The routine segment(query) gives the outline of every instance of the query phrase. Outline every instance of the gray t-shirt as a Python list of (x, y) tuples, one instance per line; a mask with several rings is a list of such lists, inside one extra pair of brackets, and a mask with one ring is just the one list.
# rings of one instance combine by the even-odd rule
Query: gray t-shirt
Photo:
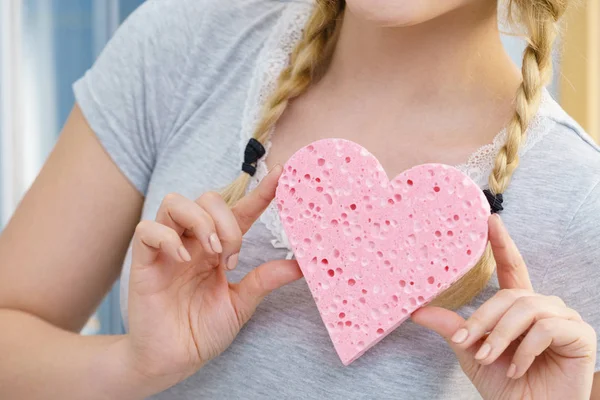
[[(149, 0), (127, 20), (106, 48), (93, 68), (74, 86), (77, 102), (106, 150), (125, 175), (145, 197), (143, 219), (153, 219), (163, 197), (173, 191), (192, 198), (227, 184), (239, 174), (243, 150), (258, 116), (261, 105), (282, 69), (311, 9), (310, 1), (274, 0)], [(154, 398), (159, 399), (182, 399), (331, 398), (457, 399), (480, 398), (463, 373), (446, 343), (439, 336), (408, 321), (350, 366), (343, 367), (336, 354), (305, 282), (301, 280), (269, 295), (229, 349), (189, 379)], [(600, 332), (600, 245), (600, 152), (575, 122), (545, 93), (542, 107), (531, 126), (522, 154), (522, 161), (505, 196), (504, 222), (526, 259), (535, 289), (542, 293), (560, 296)], [(272, 259), (285, 258), (289, 252), (272, 207), (245, 237), (238, 269), (230, 274), (231, 280), (238, 280), (253, 267)], [(460, 167), (483, 187), (494, 156), (504, 136), (501, 132), (494, 143), (480, 150)], [(469, 305), (459, 311), (466, 317), (499, 289), (494, 277), (485, 290)], [(122, 272), (123, 311), (125, 318), (130, 254)], [(258, 179), (266, 167), (260, 164)]]

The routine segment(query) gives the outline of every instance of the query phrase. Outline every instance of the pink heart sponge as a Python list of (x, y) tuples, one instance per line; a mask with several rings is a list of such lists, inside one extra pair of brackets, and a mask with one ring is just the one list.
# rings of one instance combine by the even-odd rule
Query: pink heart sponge
[(419, 165), (402, 173), (390, 181), (377, 159), (365, 149), (356, 143), (340, 139), (327, 139), (312, 143), (295, 153), (286, 164), (277, 189), (276, 202), (285, 231), (337, 352), (344, 365), (348, 365), (406, 320), (412, 312), (429, 302), (472, 268), (482, 256), (487, 243), (487, 221), (490, 214), (489, 204), (480, 188), (467, 176), (455, 168), (439, 164)]

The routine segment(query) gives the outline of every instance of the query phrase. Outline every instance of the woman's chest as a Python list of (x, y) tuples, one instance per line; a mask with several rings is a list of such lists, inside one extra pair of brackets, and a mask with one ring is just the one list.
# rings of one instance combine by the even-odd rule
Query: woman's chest
[(279, 164), (283, 165), (297, 151), (315, 141), (330, 138), (339, 138), (349, 140), (359, 144), (375, 156), (390, 178), (416, 165), (428, 163), (440, 163), (450, 165), (465, 164), (478, 149), (492, 141), (497, 132), (486, 132), (479, 137), (475, 135), (459, 135), (451, 133), (452, 129), (441, 125), (434, 134), (430, 126), (435, 125), (435, 115), (430, 116), (433, 121), (421, 124), (417, 131), (414, 121), (410, 122), (397, 115), (371, 115), (367, 112), (360, 112), (358, 116), (341, 109), (333, 109), (327, 106), (331, 102), (309, 92), (306, 99), (300, 98), (297, 103), (292, 103), (278, 122), (271, 137), (267, 163), (269, 167)]

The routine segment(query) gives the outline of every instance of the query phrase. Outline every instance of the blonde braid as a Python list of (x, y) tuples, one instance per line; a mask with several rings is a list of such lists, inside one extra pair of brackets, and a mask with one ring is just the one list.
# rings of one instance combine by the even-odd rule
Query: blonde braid
[[(335, 40), (335, 35), (338, 25), (338, 20), (344, 8), (344, 2), (336, 0), (318, 0), (312, 14), (309, 19), (302, 38), (295, 48), (291, 56), (290, 65), (280, 73), (277, 86), (275, 91), (266, 103), (262, 118), (259, 122), (254, 132), (253, 137), (263, 144), (268, 140), (270, 132), (289, 104), (289, 101), (305, 92), (311, 83), (317, 70), (329, 59), (334, 48), (331, 42)], [(244, 196), (250, 177), (247, 173), (242, 173), (237, 179), (222, 191), (222, 195), (227, 204), (232, 205)]]
[(521, 23), (528, 31), (529, 44), (524, 53), (522, 68), (523, 81), (517, 91), (515, 103), (515, 112), (507, 128), (507, 137), (505, 145), (501, 148), (496, 158), (493, 171), (489, 178), (489, 185), (492, 192), (496, 194), (503, 193), (506, 189), (514, 171), (519, 163), (519, 150), (528, 126), (539, 107), (542, 91), (552, 76), (552, 53), (554, 40), (557, 34), (557, 22), (566, 9), (566, 0), (509, 0), (509, 19), (514, 7), (519, 13), (519, 19)]
[[(493, 170), (489, 178), (489, 184), (491, 191), (495, 194), (504, 193), (519, 162), (518, 153), (528, 126), (539, 107), (542, 91), (552, 76), (552, 53), (553, 45), (557, 32), (557, 22), (565, 11), (567, 0), (509, 0), (509, 19), (512, 19), (513, 7), (518, 13), (519, 22), (528, 30), (529, 44), (524, 53), (522, 70), (523, 80), (516, 93), (515, 112), (507, 128), (507, 138), (505, 144), (498, 153)], [(496, 264), (489, 244), (483, 256), (476, 266), (435, 300), (432, 304), (449, 308), (457, 308), (467, 303), (484, 288), (494, 272)]]

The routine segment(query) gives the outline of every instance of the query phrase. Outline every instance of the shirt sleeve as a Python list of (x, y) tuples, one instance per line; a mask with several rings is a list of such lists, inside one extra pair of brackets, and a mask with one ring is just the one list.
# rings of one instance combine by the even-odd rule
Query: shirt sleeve
[(174, 101), (181, 77), (181, 69), (185, 62), (186, 35), (183, 31), (177, 7), (169, 7), (164, 1), (147, 1), (136, 10), (115, 33), (91, 69), (73, 85), (76, 101), (87, 121), (103, 146), (115, 163), (139, 192), (145, 196), (157, 156), (157, 150), (168, 133), (174, 117)]
[[(541, 292), (546, 295), (555, 295), (563, 299), (567, 305), (579, 312), (584, 320), (594, 328), (600, 337), (600, 195), (600, 184), (596, 184), (579, 207), (570, 224), (566, 233), (551, 259), (543, 283)], [(600, 345), (597, 357), (596, 371), (600, 371)]]

